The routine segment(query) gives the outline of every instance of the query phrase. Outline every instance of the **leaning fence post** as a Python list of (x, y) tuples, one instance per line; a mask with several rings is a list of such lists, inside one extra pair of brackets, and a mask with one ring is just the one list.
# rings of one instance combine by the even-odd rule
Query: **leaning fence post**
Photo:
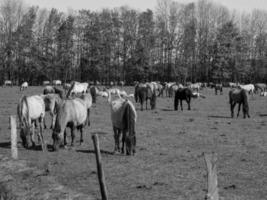
[(97, 170), (99, 182), (100, 188), (102, 199), (103, 200), (108, 200), (107, 193), (105, 182), (105, 178), (104, 173), (102, 167), (101, 156), (100, 152), (98, 136), (97, 134), (93, 134), (92, 136), (93, 144), (94, 142), (95, 154), (96, 158)]
[(17, 159), (18, 157), (17, 142), (17, 134), (16, 121), (16, 117), (14, 116), (10, 116), (10, 120), (11, 134), (11, 155), (13, 159)]
[(206, 196), (206, 199), (211, 200), (219, 200), (218, 188), (217, 185), (218, 185), (217, 178), (217, 173), (216, 166), (217, 156), (215, 153), (209, 154), (204, 153), (204, 157), (206, 162), (208, 177), (207, 176), (208, 186), (208, 192)]

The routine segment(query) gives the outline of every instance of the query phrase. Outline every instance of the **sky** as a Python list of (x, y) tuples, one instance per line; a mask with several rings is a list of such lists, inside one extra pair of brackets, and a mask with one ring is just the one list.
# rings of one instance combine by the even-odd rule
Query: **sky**
[[(83, 9), (96, 10), (100, 10), (104, 8), (111, 8), (123, 6), (127, 5), (132, 8), (140, 10), (145, 10), (148, 8), (154, 10), (157, 4), (157, 0), (23, 0), (29, 5), (37, 5), (42, 8), (50, 8), (54, 7), (62, 11), (68, 11), (69, 9), (78, 10)], [(250, 11), (255, 8), (267, 10), (267, 0), (214, 0), (214, 1), (226, 6), (231, 9), (235, 9), (239, 11)], [(188, 3), (198, 1), (196, 0), (174, 0), (182, 3)]]

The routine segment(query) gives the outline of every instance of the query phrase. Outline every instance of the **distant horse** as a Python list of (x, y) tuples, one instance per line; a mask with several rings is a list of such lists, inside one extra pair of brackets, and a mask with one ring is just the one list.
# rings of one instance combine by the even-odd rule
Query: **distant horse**
[(194, 92), (194, 90), (198, 92), (199, 92), (199, 91), (201, 87), (201, 83), (193, 83), (189, 85), (189, 88), (193, 90)]
[(65, 83), (63, 84), (63, 88), (65, 92), (66, 94), (67, 92), (71, 87), (71, 84), (69, 83)]
[(11, 86), (12, 88), (13, 85), (11, 80), (6, 80), (5, 79), (4, 84), (3, 86), (7, 87), (5, 86)]
[(151, 87), (148, 86), (143, 84), (139, 84), (138, 88), (136, 88), (135, 97), (140, 102), (141, 106), (141, 110), (143, 111), (143, 105), (145, 101), (146, 103), (146, 111), (147, 109), (147, 101), (150, 100), (150, 102), (151, 110), (155, 109), (156, 105), (156, 92), (154, 91), (152, 91)]
[(39, 130), (38, 134), (41, 141), (43, 151), (47, 150), (46, 149), (46, 146), (43, 137), (43, 121), (45, 114), (45, 105), (43, 99), (39, 95), (35, 95), (33, 96), (23, 96), (20, 100), (17, 107), (17, 112), (20, 124), (20, 136), (22, 140), (22, 143), (25, 148), (30, 148), (35, 145), (34, 136), (34, 126), (35, 122), (39, 126)]
[[(117, 152), (121, 151), (121, 153), (124, 153), (124, 148), (126, 145), (126, 155), (128, 155), (135, 154), (136, 150), (135, 151), (136, 145), (136, 137), (135, 126), (137, 118), (137, 114), (134, 106), (132, 102), (131, 101), (118, 98), (118, 99), (111, 101), (111, 95), (109, 92), (108, 102), (110, 106), (111, 112), (111, 119), (113, 127), (115, 144), (114, 153)], [(120, 150), (120, 137), (122, 131), (122, 146)]]
[(187, 88), (180, 88), (176, 91), (174, 101), (174, 110), (178, 110), (179, 100), (180, 102), (180, 106), (182, 111), (183, 109), (182, 101), (185, 100), (187, 102), (188, 106), (188, 110), (191, 110), (190, 104), (192, 96), (193, 97), (194, 96), (191, 89)]
[(245, 119), (247, 115), (248, 119), (250, 117), (249, 112), (248, 97), (247, 93), (245, 89), (234, 89), (229, 91), (229, 100), (231, 112), (231, 116), (233, 119), (234, 115), (234, 108), (237, 102), (238, 104), (238, 109), (237, 118), (239, 115), (241, 104), (243, 107), (243, 116)]
[(28, 82), (24, 82), (21, 84), (20, 91), (24, 90), (28, 88)]
[[(52, 117), (51, 128), (52, 130), (54, 127), (55, 123), (56, 115), (63, 100), (62, 99), (59, 95), (60, 94), (56, 94), (52, 93), (53, 94), (48, 94), (40, 96), (43, 98), (45, 105), (45, 111), (50, 113), (51, 117)], [(46, 129), (45, 117), (44, 120), (44, 128)]]
[(68, 144), (67, 143), (66, 138), (66, 127), (69, 127), (71, 130), (71, 143), (72, 147), (74, 144), (75, 132), (75, 128), (79, 129), (80, 131), (80, 144), (82, 144), (83, 140), (83, 129), (86, 124), (90, 125), (90, 118), (89, 120), (90, 113), (90, 109), (92, 105), (92, 98), (90, 93), (86, 93), (81, 96), (82, 97), (77, 97), (73, 99), (70, 99), (64, 100), (59, 109), (56, 118), (55, 125), (52, 136), (53, 142), (53, 147), (56, 152), (64, 140), (64, 145)]
[(217, 92), (220, 91), (220, 95), (224, 94), (223, 93), (223, 88), (222, 84), (215, 84), (214, 87), (215, 91), (215, 95), (217, 95)]
[(99, 88), (96, 86), (92, 86), (90, 87), (90, 91), (92, 98), (92, 103), (96, 103), (96, 99), (99, 93)]
[(50, 81), (43, 81), (43, 86), (45, 86), (50, 85)]
[(247, 84), (245, 85), (238, 85), (239, 90), (240, 89), (243, 89), (247, 91), (248, 93), (253, 95), (255, 88), (256, 87), (252, 84)]
[(72, 94), (85, 93), (86, 93), (88, 88), (88, 83), (84, 82), (85, 83), (75, 82), (76, 81), (72, 82), (71, 87), (68, 92), (66, 96), (68, 99)]
[(43, 91), (43, 93), (44, 95), (49, 94), (57, 94), (61, 97), (59, 98), (63, 98), (64, 92), (56, 87), (52, 86), (49, 86), (49, 85), (45, 87)]
[(183, 88), (183, 85), (181, 84), (172, 84), (174, 85), (170, 86), (169, 91), (169, 97), (173, 97), (175, 93), (179, 88)]
[(171, 97), (171, 96), (170, 92), (169, 94), (171, 86), (176, 84), (174, 83), (176, 82), (165, 82), (165, 86), (164, 86), (166, 97)]
[(261, 92), (259, 93), (267, 91), (267, 85), (264, 83), (259, 83), (255, 84), (255, 93)]
[(53, 85), (57, 86), (61, 86), (62, 85), (62, 81), (60, 80), (53, 80), (52, 84), (53, 82)]

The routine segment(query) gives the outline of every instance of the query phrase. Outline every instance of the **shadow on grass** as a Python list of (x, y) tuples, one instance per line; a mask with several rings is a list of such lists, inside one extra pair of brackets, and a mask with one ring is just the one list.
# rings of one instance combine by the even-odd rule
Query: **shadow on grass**
[(159, 110), (163, 111), (174, 111), (174, 109), (166, 108), (164, 108)]
[(228, 116), (224, 116), (214, 115), (210, 115), (207, 117), (212, 118), (220, 118), (224, 119), (222, 118), (226, 119), (230, 119), (232, 117)]
[(267, 117), (267, 114), (259, 114), (260, 117)]
[[(76, 152), (87, 153), (91, 153), (95, 154), (95, 151), (93, 150), (76, 150)], [(112, 152), (104, 150), (100, 150), (101, 154), (115, 155), (114, 152)]]
[(9, 149), (11, 147), (11, 143), (9, 142), (4, 142), (0, 143), (0, 148), (5, 148)]

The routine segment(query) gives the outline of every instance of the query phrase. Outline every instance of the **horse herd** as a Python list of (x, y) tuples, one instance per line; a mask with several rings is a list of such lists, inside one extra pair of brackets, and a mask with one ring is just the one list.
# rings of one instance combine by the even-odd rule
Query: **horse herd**
[[(128, 95), (126, 91), (116, 88), (105, 88), (101, 90), (98, 86), (91, 86), (87, 83), (80, 83), (75, 81), (70, 84), (64, 84), (64, 91), (55, 86), (47, 85), (43, 88), (43, 95), (24, 96), (20, 99), (17, 108), (17, 112), (20, 125), (20, 135), (24, 148), (31, 148), (35, 146), (35, 128), (39, 129), (37, 134), (43, 150), (46, 151), (46, 145), (43, 135), (43, 129), (47, 127), (44, 119), (46, 111), (50, 113), (52, 120), (51, 124), (53, 145), (53, 150), (57, 151), (61, 147), (67, 147), (66, 127), (70, 128), (71, 134), (71, 145), (74, 146), (75, 134), (76, 129), (80, 131), (80, 144), (83, 144), (83, 128), (90, 125), (90, 110), (98, 95), (107, 98), (107, 102), (110, 106), (111, 118), (113, 128), (115, 145), (114, 152), (119, 152), (124, 153), (126, 148), (126, 154), (129, 155), (135, 154), (136, 140), (136, 135), (135, 126), (137, 118), (136, 108), (130, 98), (134, 98), (136, 103), (140, 103), (141, 111), (143, 111), (145, 102), (148, 110), (148, 100), (152, 110), (156, 108), (156, 102), (158, 97), (163, 97), (165, 92), (166, 97), (174, 97), (174, 110), (178, 110), (179, 104), (182, 111), (183, 107), (182, 101), (186, 101), (188, 106), (189, 111), (191, 108), (190, 103), (192, 98), (207, 98), (199, 91), (204, 87), (209, 87), (204, 84), (197, 83), (184, 86), (177, 83), (166, 83), (162, 84), (158, 82), (135, 83), (134, 93)], [(267, 89), (266, 84), (262, 84), (234, 85), (229, 84), (232, 89), (229, 91), (229, 98), (231, 117), (234, 117), (234, 107), (238, 103), (238, 109), (237, 118), (242, 105), (244, 119), (249, 116), (248, 94), (257, 92), (264, 93)], [(214, 84), (208, 86), (214, 88), (216, 94), (223, 94), (223, 84)], [(21, 86), (22, 90), (28, 88), (28, 83), (24, 82)], [(54, 85), (58, 85), (55, 81)]]

